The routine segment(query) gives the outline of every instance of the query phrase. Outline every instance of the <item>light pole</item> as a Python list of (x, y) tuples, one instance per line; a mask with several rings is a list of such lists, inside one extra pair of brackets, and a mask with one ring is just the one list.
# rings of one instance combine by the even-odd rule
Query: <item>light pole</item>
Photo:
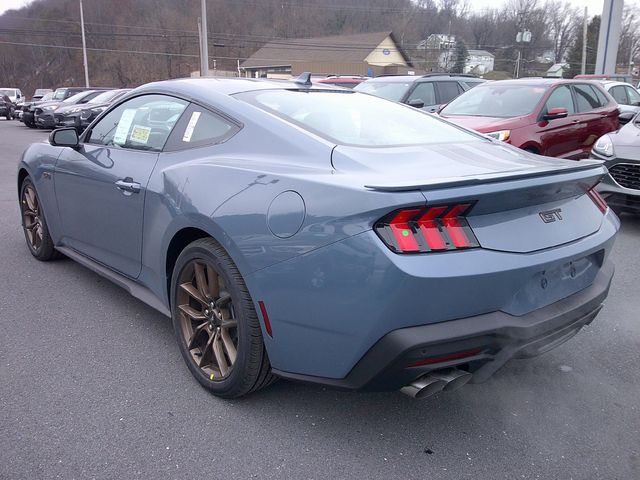
[(83, 50), (83, 61), (85, 81), (85, 85), (87, 88), (90, 86), (89, 81), (88, 66), (86, 44), (84, 22), (83, 9), (83, 5), (82, 0), (79, 0), (80, 9), (81, 29), (82, 40)]
[(201, 45), (200, 49), (201, 59), (200, 75), (203, 77), (209, 75), (208, 42), (207, 21), (206, 4), (206, 0), (201, 0), (201, 11), (200, 34)]

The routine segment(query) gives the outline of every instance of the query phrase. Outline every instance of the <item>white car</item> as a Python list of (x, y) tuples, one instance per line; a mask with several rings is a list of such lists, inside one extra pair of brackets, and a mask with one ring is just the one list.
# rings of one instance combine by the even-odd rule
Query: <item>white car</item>
[[(619, 105), (621, 114), (628, 113), (632, 113), (633, 115), (628, 116), (629, 119), (638, 112), (640, 111), (640, 93), (631, 84), (624, 82), (609, 80), (602, 80), (600, 82), (607, 91), (616, 101)], [(624, 115), (621, 120), (626, 118)]]
[(11, 101), (16, 104), (24, 102), (24, 97), (20, 89), (11, 87), (0, 87), (0, 96), (7, 95)]

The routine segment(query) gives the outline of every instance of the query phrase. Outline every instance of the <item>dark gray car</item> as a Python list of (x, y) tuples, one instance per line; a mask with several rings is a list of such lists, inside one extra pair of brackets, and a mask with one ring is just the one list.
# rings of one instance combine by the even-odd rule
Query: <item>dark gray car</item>
[(619, 212), (630, 212), (640, 216), (640, 113), (638, 113), (624, 127), (619, 130), (600, 137), (594, 144), (591, 155), (593, 159), (603, 160), (608, 169), (608, 173), (599, 186), (598, 190), (610, 205)]
[(537, 355), (568, 340), (596, 317), (608, 293), (614, 269), (608, 258), (620, 222), (593, 189), (607, 172), (599, 161), (576, 162), (534, 155), (400, 104), (349, 90), (298, 82), (201, 78), (161, 82), (140, 87), (102, 113), (79, 138), (74, 127), (55, 130), (47, 143), (34, 143), (20, 161), (17, 181), (25, 240), (34, 257), (48, 261), (61, 253), (98, 272), (172, 319), (179, 348), (190, 371), (203, 386), (219, 396), (236, 397), (255, 391), (282, 377), (353, 389), (400, 389), (413, 397), (425, 397), (440, 390), (454, 390), (469, 381), (485, 381), (510, 358)]
[(432, 113), (437, 111), (439, 107), (449, 102), (464, 92), (486, 81), (471, 75), (453, 74), (429, 74), (421, 76), (383, 76), (374, 78), (361, 83), (353, 88), (357, 91), (374, 95), (389, 100), (406, 104)]

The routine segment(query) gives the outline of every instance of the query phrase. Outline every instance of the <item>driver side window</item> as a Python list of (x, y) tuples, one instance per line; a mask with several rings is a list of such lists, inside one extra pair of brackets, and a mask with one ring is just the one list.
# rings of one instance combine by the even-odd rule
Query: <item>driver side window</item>
[(569, 115), (574, 114), (575, 112), (573, 100), (570, 88), (566, 86), (560, 86), (553, 91), (549, 97), (545, 105), (544, 114), (548, 114), (549, 111), (554, 108), (563, 108), (567, 109)]
[(176, 98), (163, 95), (143, 95), (127, 101), (108, 113), (92, 128), (86, 141), (88, 143), (113, 147), (118, 147), (138, 150), (161, 151), (178, 120), (188, 105), (186, 101)]

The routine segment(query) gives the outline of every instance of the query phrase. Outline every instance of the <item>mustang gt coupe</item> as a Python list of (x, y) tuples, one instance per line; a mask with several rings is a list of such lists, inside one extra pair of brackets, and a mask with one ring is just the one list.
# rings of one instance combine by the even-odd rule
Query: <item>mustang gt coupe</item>
[(599, 314), (614, 272), (609, 256), (620, 221), (595, 190), (607, 171), (598, 161), (573, 162), (534, 155), (420, 111), (370, 95), (311, 82), (305, 74), (295, 82), (242, 79), (183, 79), (148, 84), (132, 91), (105, 110), (79, 137), (74, 128), (53, 130), (47, 142), (30, 145), (19, 163), (17, 182), (25, 238), (32, 255), (43, 262), (64, 255), (106, 277), (172, 319), (180, 351), (191, 373), (205, 388), (222, 397), (238, 397), (267, 386), (279, 377), (351, 389), (400, 390), (416, 398), (486, 380), (510, 359), (538, 355), (568, 340)]

